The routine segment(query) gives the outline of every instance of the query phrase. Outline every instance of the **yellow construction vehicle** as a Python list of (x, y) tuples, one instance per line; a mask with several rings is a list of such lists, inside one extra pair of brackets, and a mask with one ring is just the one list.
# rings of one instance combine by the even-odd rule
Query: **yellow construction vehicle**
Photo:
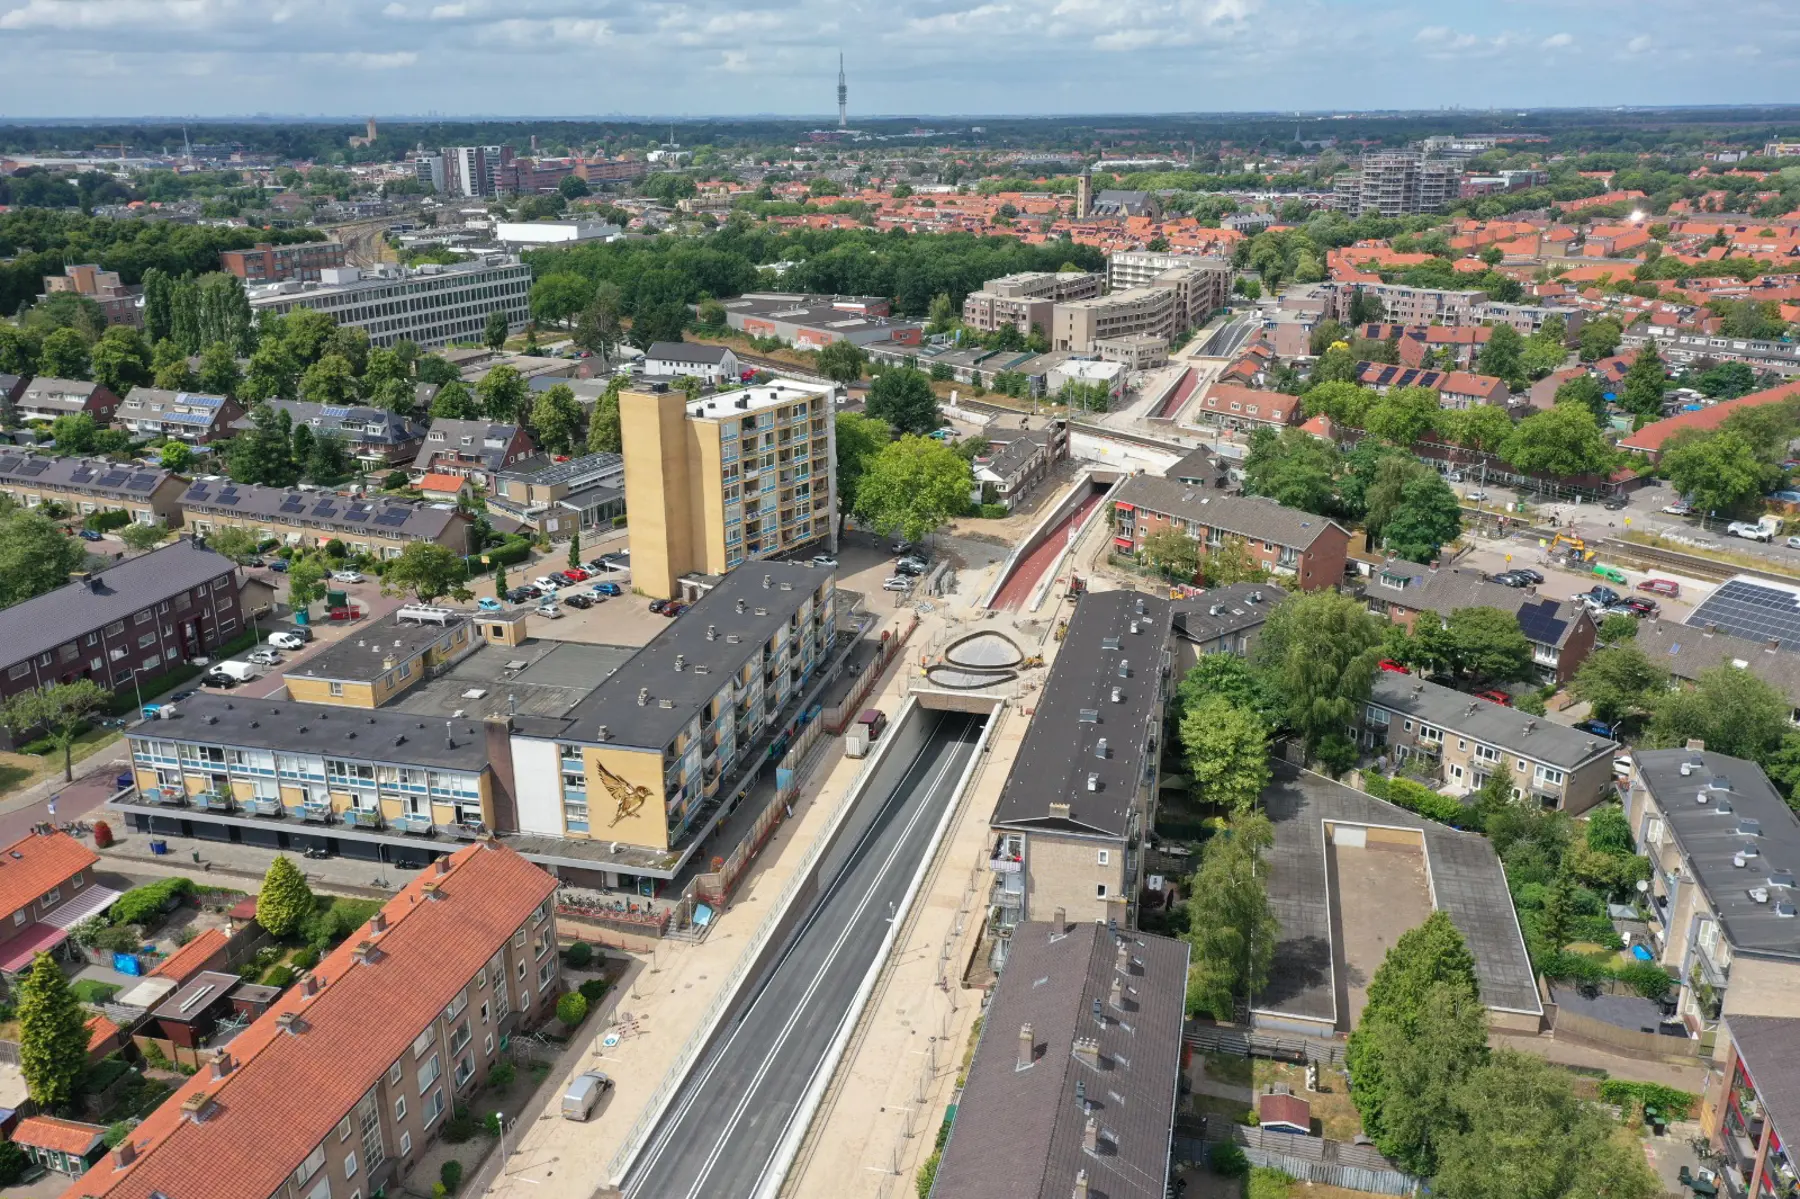
[(1596, 556), (1595, 552), (1588, 549), (1583, 539), (1571, 534), (1557, 533), (1547, 549), (1550, 555), (1566, 554), (1568, 561), (1572, 564), (1585, 565), (1592, 562)]

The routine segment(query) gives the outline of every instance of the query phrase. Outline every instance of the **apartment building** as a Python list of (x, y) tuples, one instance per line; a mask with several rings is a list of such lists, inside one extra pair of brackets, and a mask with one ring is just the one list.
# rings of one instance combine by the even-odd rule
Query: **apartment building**
[(1023, 272), (987, 281), (981, 290), (970, 294), (964, 300), (962, 322), (981, 333), (993, 332), (1009, 324), (1028, 337), (1034, 329), (1049, 338), (1055, 304), (1097, 298), (1103, 293), (1105, 279), (1099, 273), (1070, 272)]
[(1051, 344), (1054, 350), (1082, 353), (1096, 353), (1097, 344), (1142, 335), (1154, 336), (1166, 342), (1182, 330), (1197, 326), (1212, 312), (1224, 304), (1230, 281), (1230, 269), (1219, 270), (1211, 266), (1181, 266), (1159, 273), (1149, 283), (1093, 298), (1056, 304), (1052, 315)]
[[(118, 1145), (64, 1192), (64, 1199), (146, 1199), (193, 1194), (213, 1179), (229, 1194), (339, 1199), (399, 1191), (456, 1104), (468, 1102), (494, 1065), (511, 1060), (502, 1047), (509, 1037), (537, 1024), (552, 1011), (562, 985), (558, 961), (553, 877), (505, 847), (483, 841), (442, 860), (401, 889), (375, 916), (216, 1054)], [(436, 1180), (412, 1179), (413, 1188)]]
[(110, 389), (96, 382), (39, 376), (30, 381), (12, 404), (10, 418), (14, 423), (49, 422), (66, 415), (89, 415), (100, 428), (109, 425), (121, 401)]
[(318, 282), (322, 271), (344, 267), (346, 263), (346, 246), (334, 241), (296, 243), (277, 246), (262, 242), (247, 250), (226, 250), (220, 252), (220, 268), (251, 284), (256, 284), (294, 280)]
[(100, 857), (76, 838), (43, 823), (0, 850), (6, 868), (0, 870), (0, 974), (12, 979), (29, 970), (38, 953), (52, 952), (67, 941), (72, 927), (106, 909), (121, 893), (97, 884), (94, 869)]
[(1108, 287), (1115, 292), (1148, 285), (1167, 272), (1174, 270), (1198, 270), (1209, 277), (1208, 287), (1220, 298), (1215, 306), (1222, 306), (1230, 292), (1233, 271), (1228, 258), (1184, 253), (1135, 250), (1115, 252), (1108, 257), (1107, 272)]
[(1168, 601), (1128, 590), (1085, 594), (1074, 611), (1020, 749), (989, 822), (993, 838), (989, 922), (995, 939), (994, 966), (1004, 966), (1013, 929), (1021, 922), (1046, 919), (1135, 927), (1143, 832), (1154, 824), (1161, 726), (1171, 657), (1168, 647), (1171, 614)]
[(367, 271), (352, 267), (324, 270), (318, 283), (290, 281), (252, 288), (249, 299), (254, 313), (280, 315), (303, 307), (330, 314), (340, 326), (365, 330), (374, 345), (390, 346), (403, 338), (429, 348), (454, 340), (476, 342), (483, 336), (489, 313), (498, 310), (506, 315), (510, 329), (521, 329), (529, 320), (530, 267), (516, 259), (497, 254), (449, 265), (429, 264), (413, 268), (385, 265)]
[(233, 423), (244, 417), (243, 409), (229, 397), (145, 387), (132, 388), (117, 410), (117, 423), (136, 437), (174, 438), (193, 445), (206, 445), (233, 436)]
[(625, 459), (618, 454), (594, 453), (559, 461), (543, 455), (532, 455), (495, 472), (493, 490), (487, 500), (490, 507), (556, 540), (567, 540), (574, 535), (596, 531), (610, 531), (625, 512)]
[(57, 293), (74, 293), (100, 305), (106, 324), (142, 328), (141, 289), (124, 285), (119, 272), (103, 270), (94, 264), (66, 265), (63, 274), (43, 277), (44, 293), (37, 298), (41, 301)]
[(732, 571), (562, 717), (514, 716), (509, 753), (521, 832), (565, 839), (620, 843), (661, 854), (680, 843), (705, 805), (735, 783), (766, 728), (824, 664), (836, 634), (835, 586), (830, 571), (790, 562), (765, 562)]
[(48, 685), (87, 678), (112, 691), (128, 690), (198, 656), (210, 655), (243, 632), (237, 571), (232, 561), (186, 537), (144, 554), (122, 560), (44, 594), (0, 610), (0, 700)]
[(923, 323), (893, 317), (887, 297), (809, 295), (796, 293), (748, 293), (724, 302), (727, 326), (752, 337), (773, 337), (795, 347), (818, 348), (844, 339), (863, 346), (877, 341), (916, 346), (923, 343)]
[(486, 490), (495, 491), (499, 473), (530, 458), (536, 450), (529, 433), (520, 425), (477, 420), (437, 418), (431, 421), (412, 465), (414, 475), (445, 474), (473, 481)]
[(1800, 373), (1800, 346), (1790, 342), (1716, 336), (1699, 333), (1678, 333), (1664, 342), (1663, 351), (1673, 363), (1691, 363), (1703, 358), (1718, 361), (1736, 361), (1745, 363), (1759, 370), (1770, 370), (1789, 378)]
[(1567, 683), (1595, 646), (1597, 631), (1592, 615), (1579, 603), (1537, 595), (1535, 588), (1517, 589), (1489, 582), (1478, 571), (1458, 567), (1437, 568), (1391, 558), (1371, 571), (1364, 596), (1372, 612), (1413, 631), (1422, 612), (1445, 622), (1460, 608), (1490, 607), (1513, 615), (1532, 648), (1533, 662), (1545, 682)]
[(1406, 326), (1434, 325), (1465, 326), (1505, 323), (1526, 337), (1541, 330), (1545, 322), (1553, 317), (1562, 319), (1568, 336), (1573, 336), (1580, 328), (1585, 313), (1580, 309), (1488, 301), (1486, 293), (1476, 290), (1425, 288), (1374, 282), (1319, 284), (1319, 294), (1326, 298), (1326, 315), (1342, 320), (1348, 315), (1350, 297), (1358, 292), (1381, 303), (1383, 321)]
[(1677, 1015), (1704, 1049), (1715, 1049), (1720, 1020), (1741, 1016), (1800, 1017), (1800, 921), (1796, 920), (1795, 862), (1800, 860), (1800, 822), (1756, 763), (1706, 750), (1703, 742), (1690, 741), (1685, 749), (1633, 750), (1624, 808), (1639, 850), (1651, 859), (1651, 876), (1645, 897), (1655, 961), (1678, 973)]
[(380, 707), (424, 680), (449, 668), (483, 644), (465, 611), (425, 604), (405, 604), (386, 617), (348, 637), (327, 646), (283, 672), (287, 696), (297, 702), (369, 709)]
[(1721, 1167), (1730, 1173), (1729, 1193), (1749, 1199), (1784, 1199), (1800, 1191), (1800, 1154), (1793, 1148), (1800, 1139), (1800, 1104), (1792, 1080), (1800, 1076), (1800, 1017), (1737, 1015), (1723, 1019), (1712, 1060), (1719, 1068), (1710, 1072), (1699, 1118), (1709, 1140), (1721, 1154)]
[(657, 382), (625, 390), (620, 397), (626, 502), (631, 515), (634, 585), (654, 597), (669, 598), (682, 591), (685, 575), (720, 575), (750, 560), (788, 553), (810, 544), (836, 549), (835, 428), (831, 386), (779, 379), (764, 384), (690, 398)]
[(1456, 197), (1462, 171), (1459, 163), (1429, 158), (1411, 151), (1387, 151), (1365, 155), (1358, 170), (1340, 173), (1335, 179), (1331, 207), (1354, 218), (1367, 214), (1391, 217), (1442, 210), (1447, 201)]
[(1287, 597), (1288, 591), (1272, 583), (1239, 583), (1211, 589), (1201, 596), (1172, 602), (1172, 625), (1177, 651), (1176, 674), (1180, 675), (1203, 654), (1231, 653), (1245, 658), (1250, 654), (1271, 611)]
[(1541, 806), (1578, 815), (1613, 795), (1613, 762), (1618, 743), (1409, 675), (1378, 671), (1360, 722), (1347, 731), (1369, 753), (1390, 756), (1395, 764), (1414, 762), (1433, 774), (1437, 782), (1464, 796), (1479, 791), (1495, 773), (1508, 772), (1516, 799), (1530, 798)]
[(1175, 527), (1201, 543), (1202, 552), (1212, 552), (1238, 541), (1258, 566), (1284, 579), (1290, 578), (1300, 591), (1335, 587), (1343, 578), (1349, 543), (1348, 531), (1327, 518), (1277, 504), (1267, 498), (1230, 495), (1140, 473), (1126, 480), (1114, 493), (1114, 544), (1119, 553), (1139, 553), (1147, 537), (1163, 529)]
[(82, 516), (100, 511), (121, 510), (129, 512), (135, 523), (150, 525), (160, 522), (175, 528), (183, 522), (180, 498), (188, 482), (169, 471), (121, 466), (105, 459), (45, 456), (0, 447), (0, 495), (29, 510), (53, 503), (62, 505), (72, 515)]
[[(364, 470), (381, 471), (412, 463), (424, 441), (427, 427), (407, 416), (371, 406), (333, 406), (297, 400), (271, 399), (264, 402), (278, 412), (287, 412), (294, 427), (306, 425), (315, 436), (332, 436), (342, 442), (350, 455)], [(239, 431), (253, 428), (252, 420), (246, 416), (233, 424)]]
[(438, 190), (447, 194), (460, 197), (492, 197), (499, 194), (499, 177), (503, 165), (511, 165), (512, 152), (510, 147), (492, 146), (443, 147), (439, 156), (442, 162), (442, 182)]
[(348, 497), (331, 492), (293, 490), (203, 478), (192, 482), (177, 500), (190, 530), (201, 536), (223, 528), (243, 528), (263, 540), (275, 540), (291, 546), (322, 546), (336, 538), (355, 553), (397, 559), (407, 544), (417, 541), (435, 542), (459, 554), (468, 552), (469, 519), (450, 505), (424, 505), (383, 498)]

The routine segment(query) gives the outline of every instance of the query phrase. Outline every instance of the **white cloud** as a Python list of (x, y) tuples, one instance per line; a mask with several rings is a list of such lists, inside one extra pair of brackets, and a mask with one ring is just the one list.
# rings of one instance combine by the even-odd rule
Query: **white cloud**
[(1575, 40), (1572, 34), (1565, 32), (1559, 32), (1548, 37), (1543, 40), (1541, 47), (1546, 50), (1561, 49), (1572, 46)]
[(1640, 54), (1650, 49), (1654, 44), (1654, 40), (1649, 34), (1640, 34), (1630, 39), (1626, 44), (1625, 48), (1628, 53), (1635, 54)]
[(467, 16), (468, 6), (462, 3), (438, 4), (430, 10), (429, 19), (436, 21), (457, 20)]
[(390, 70), (416, 65), (419, 55), (413, 51), (396, 51), (384, 53), (349, 52), (341, 56), (341, 60), (348, 65), (364, 69), (381, 70)]

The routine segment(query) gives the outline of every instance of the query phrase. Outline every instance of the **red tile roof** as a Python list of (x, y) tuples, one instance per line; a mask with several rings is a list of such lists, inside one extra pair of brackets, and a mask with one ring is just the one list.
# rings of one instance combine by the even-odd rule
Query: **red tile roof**
[(89, 1033), (88, 1050), (92, 1052), (106, 1042), (117, 1037), (121, 1031), (120, 1027), (104, 1015), (94, 1014), (84, 1024)]
[[(1259, 390), (1231, 383), (1216, 383), (1206, 392), (1202, 406), (1207, 410), (1247, 419), (1280, 425), (1290, 424), (1301, 410), (1301, 404), (1297, 397), (1278, 392)], [(1241, 406), (1235, 411), (1230, 407), (1234, 402)]]
[(45, 833), (33, 833), (0, 850), (0, 916), (16, 912), (99, 861), (98, 855), (74, 838), (58, 830)]
[[(342, 1118), (490, 958), (555, 890), (555, 879), (508, 847), (481, 842), (446, 858), (447, 873), (427, 870), (383, 906), (389, 930), (376, 936), (365, 925), (312, 972), (324, 988), (310, 999), (296, 986), (229, 1044), (237, 1067), (221, 1080), (208, 1068), (188, 1081), (132, 1133), (137, 1161), (119, 1170), (109, 1156), (68, 1188), (62, 1199), (149, 1199), (158, 1192), (181, 1199), (232, 1199), (272, 1195)], [(203, 1093), (212, 1103), (203, 1122), (184, 1116), (183, 1104)], [(358, 964), (355, 945), (371, 937), (382, 952), (376, 961)], [(277, 1019), (297, 1015), (299, 1032), (284, 1032)]]
[(1666, 441), (1677, 433), (1690, 430), (1705, 431), (1717, 428), (1736, 412), (1776, 402), (1800, 395), (1800, 380), (1720, 403), (1694, 412), (1681, 413), (1646, 425), (1618, 443), (1623, 449), (1643, 451), (1653, 456), (1659, 452)]
[(105, 1127), (51, 1117), (31, 1116), (20, 1121), (10, 1138), (18, 1144), (63, 1152), (83, 1158), (104, 1138)]
[(1310, 1134), (1310, 1104), (1305, 1100), (1290, 1094), (1265, 1094), (1258, 1098), (1258, 1112), (1259, 1124), (1264, 1127), (1291, 1128), (1303, 1134)]
[(192, 975), (203, 969), (211, 958), (225, 948), (228, 938), (220, 929), (206, 929), (186, 945), (181, 947), (149, 972), (151, 977), (165, 977), (182, 984)]
[(457, 492), (468, 486), (468, 480), (459, 476), (441, 473), (426, 473), (418, 484), (419, 490), (435, 492)]

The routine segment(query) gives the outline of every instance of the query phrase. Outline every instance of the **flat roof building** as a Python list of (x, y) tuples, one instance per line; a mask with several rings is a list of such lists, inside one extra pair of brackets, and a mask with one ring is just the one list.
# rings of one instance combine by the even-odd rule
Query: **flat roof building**
[(276, 246), (261, 242), (249, 250), (226, 250), (220, 252), (220, 269), (237, 276), (249, 285), (294, 280), (317, 282), (323, 271), (345, 267), (347, 247), (336, 241), (294, 243)]
[(328, 646), (285, 670), (283, 678), (290, 700), (368, 709), (382, 706), (468, 655), (481, 644), (466, 611), (422, 604), (404, 604), (388, 616)]
[(886, 340), (915, 345), (922, 343), (922, 323), (892, 316), (889, 301), (884, 297), (833, 296), (792, 293), (748, 293), (724, 302), (727, 326), (752, 337), (773, 337), (795, 347), (818, 348), (839, 340), (860, 344)]
[(577, 534), (610, 530), (625, 511), (625, 463), (622, 455), (598, 452), (559, 461), (541, 454), (517, 460), (495, 471), (492, 491), (487, 501), (492, 508), (561, 542)]
[(506, 314), (510, 329), (522, 328), (529, 319), (530, 267), (514, 258), (493, 254), (470, 262), (409, 268), (385, 266), (367, 272), (351, 267), (324, 270), (318, 283), (292, 281), (251, 289), (250, 302), (253, 312), (281, 315), (298, 308), (311, 308), (332, 316), (339, 326), (366, 330), (373, 345), (390, 346), (403, 338), (431, 348), (452, 340), (475, 341), (483, 335), (489, 313), (498, 310)]

